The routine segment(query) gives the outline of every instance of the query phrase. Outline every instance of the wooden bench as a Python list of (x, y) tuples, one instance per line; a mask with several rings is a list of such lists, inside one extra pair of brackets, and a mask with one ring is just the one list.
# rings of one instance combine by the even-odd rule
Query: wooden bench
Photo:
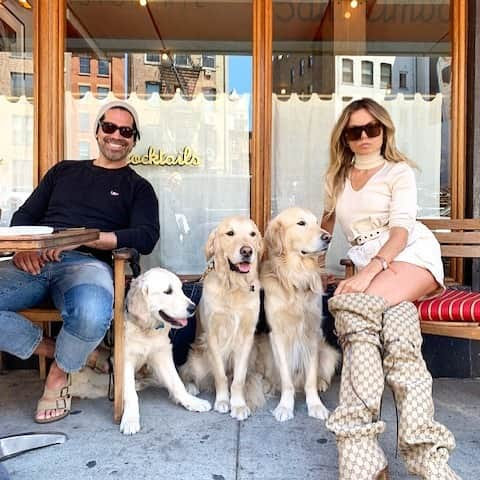
[[(480, 258), (480, 219), (422, 219), (421, 221), (433, 232), (440, 244), (443, 258), (459, 259), (471, 259)], [(478, 293), (478, 320), (475, 312), (469, 312), (470, 320), (462, 319), (457, 308), (450, 308), (450, 314), (444, 319), (437, 321), (429, 321), (421, 319), (421, 328), (423, 333), (460, 338), (480, 340), (480, 293)], [(455, 289), (458, 284), (453, 279), (446, 278), (447, 294), (450, 289)], [(476, 301), (473, 294), (466, 292), (464, 298), (468, 298), (469, 304), (473, 306)], [(447, 300), (444, 300), (444, 309), (448, 310)], [(455, 301), (458, 308), (458, 297)], [(421, 312), (421, 303), (418, 308)]]
[[(438, 297), (434, 300), (416, 303), (419, 310), (422, 333), (468, 339), (480, 340), (480, 293), (471, 293), (447, 276), (446, 281), (447, 291), (444, 296)], [(439, 219), (420, 219), (434, 234), (440, 244), (443, 259), (471, 259), (480, 258), (480, 219), (459, 219), (455, 220), (443, 218)], [(440, 307), (447, 313), (440, 315), (441, 319), (435, 320), (424, 320), (424, 313)], [(354, 274), (354, 266), (350, 259), (343, 259), (339, 262), (345, 267), (345, 278)], [(462, 311), (467, 304), (469, 308), (468, 319), (462, 318)], [(449, 297), (457, 296), (452, 301)], [(453, 295), (455, 289), (458, 293)]]

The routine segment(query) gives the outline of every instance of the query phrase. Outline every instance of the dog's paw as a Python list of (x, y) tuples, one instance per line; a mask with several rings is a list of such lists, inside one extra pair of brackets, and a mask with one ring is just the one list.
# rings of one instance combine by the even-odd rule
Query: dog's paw
[(328, 389), (330, 385), (328, 382), (323, 379), (319, 379), (318, 382), (318, 389), (320, 392), (324, 392)]
[(292, 419), (293, 419), (294, 415), (293, 410), (294, 409), (285, 407), (279, 404), (272, 412), (277, 421), (282, 422)]
[(322, 420), (326, 420), (328, 418), (329, 414), (329, 410), (321, 403), (317, 404), (307, 406), (308, 410), (308, 415), (311, 417)]
[(221, 413), (228, 413), (230, 409), (229, 401), (227, 400), (222, 400), (216, 400), (214, 406), (214, 410)]
[(197, 386), (193, 383), (190, 382), (186, 384), (185, 387), (187, 391), (190, 395), (196, 396), (199, 394), (199, 390)]
[(182, 404), (186, 409), (190, 411), (201, 412), (206, 412), (211, 410), (211, 404), (206, 400), (201, 399), (194, 396), (189, 396)]
[(133, 435), (140, 431), (140, 421), (139, 417), (136, 417), (132, 416), (128, 417), (124, 414), (121, 421), (120, 428), (121, 433), (125, 435)]
[(251, 412), (247, 405), (243, 405), (239, 406), (232, 406), (230, 415), (231, 417), (236, 419), (242, 421), (246, 419), (250, 416)]

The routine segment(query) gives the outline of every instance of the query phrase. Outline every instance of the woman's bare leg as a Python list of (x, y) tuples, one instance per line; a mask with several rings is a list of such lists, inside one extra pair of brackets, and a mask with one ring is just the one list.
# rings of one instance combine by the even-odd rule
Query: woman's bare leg
[(382, 272), (376, 276), (368, 288), (365, 293), (382, 297), (386, 300), (387, 304), (391, 306), (395, 305), (403, 301), (414, 301), (435, 291), (439, 286), (431, 273), (427, 270), (419, 266), (403, 262), (392, 262), (387, 270)]

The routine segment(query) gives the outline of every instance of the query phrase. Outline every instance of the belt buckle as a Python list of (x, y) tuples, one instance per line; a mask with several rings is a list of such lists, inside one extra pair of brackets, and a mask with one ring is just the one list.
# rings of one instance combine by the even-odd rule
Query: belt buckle
[(356, 244), (359, 246), (363, 245), (367, 240), (367, 236), (365, 235), (359, 235), (356, 240)]
[(372, 240), (379, 237), (382, 232), (381, 228), (376, 230), (365, 234), (362, 234), (355, 238), (353, 242), (356, 245), (360, 246), (366, 243), (367, 241)]

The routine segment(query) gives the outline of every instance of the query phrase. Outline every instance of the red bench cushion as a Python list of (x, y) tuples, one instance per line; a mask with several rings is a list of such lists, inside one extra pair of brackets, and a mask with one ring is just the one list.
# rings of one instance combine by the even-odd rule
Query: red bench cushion
[(476, 322), (480, 321), (480, 293), (451, 289), (446, 290), (443, 294), (433, 299), (416, 302), (419, 313), (420, 320), (433, 321), (455, 321)]

